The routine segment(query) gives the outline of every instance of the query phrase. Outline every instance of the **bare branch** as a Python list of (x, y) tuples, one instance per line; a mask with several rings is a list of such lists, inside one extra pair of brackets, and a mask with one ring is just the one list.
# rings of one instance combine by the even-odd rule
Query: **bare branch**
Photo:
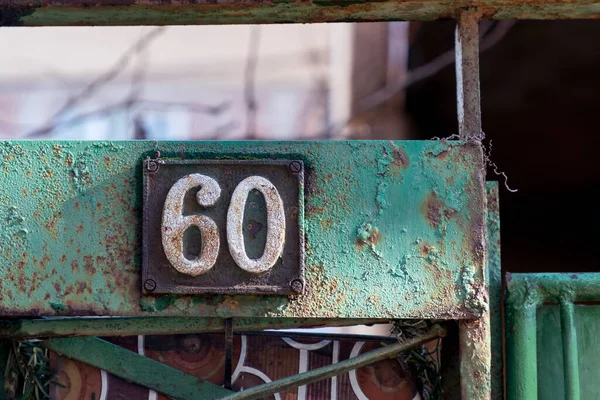
[(26, 137), (33, 136), (40, 136), (49, 133), (54, 129), (56, 121), (73, 108), (79, 103), (93, 95), (100, 87), (113, 80), (120, 74), (131, 61), (136, 56), (151, 44), (153, 40), (165, 31), (165, 27), (158, 27), (153, 29), (143, 36), (128, 49), (109, 70), (102, 74), (85, 86), (81, 92), (67, 100), (63, 106), (50, 118), (43, 128), (25, 135)]
[(258, 51), (260, 43), (260, 26), (256, 25), (250, 26), (250, 38), (248, 54), (245, 67), (244, 86), (244, 93), (247, 111), (246, 126), (246, 134), (249, 139), (256, 139), (257, 135), (256, 128), (257, 102), (255, 90), (256, 80), (256, 69), (258, 61)]
[[(363, 113), (371, 110), (384, 103), (411, 86), (435, 75), (447, 67), (451, 66), (455, 61), (455, 50), (453, 49), (438, 56), (429, 62), (408, 72), (408, 75), (405, 81), (397, 85), (385, 87), (363, 99), (359, 102), (358, 113)], [(499, 21), (494, 24), (489, 24), (480, 34), (482, 38), (480, 45), (480, 54), (496, 45), (508, 32), (516, 22), (508, 19), (507, 21)]]
[(21, 137), (29, 139), (43, 137), (59, 127), (66, 127), (79, 124), (90, 118), (107, 116), (116, 112), (137, 107), (141, 110), (148, 109), (159, 111), (174, 108), (186, 108), (189, 112), (193, 113), (213, 115), (218, 115), (224, 112), (230, 107), (230, 103), (224, 103), (214, 106), (210, 106), (197, 103), (171, 102), (164, 102), (149, 100), (134, 100), (128, 98), (120, 102), (116, 103), (88, 112), (84, 112), (68, 119), (56, 121), (54, 124), (44, 129), (39, 129)]

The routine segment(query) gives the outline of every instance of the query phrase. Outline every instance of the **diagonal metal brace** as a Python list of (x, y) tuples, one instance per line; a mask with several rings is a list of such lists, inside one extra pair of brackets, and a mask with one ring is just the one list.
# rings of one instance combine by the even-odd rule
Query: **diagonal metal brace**
[(43, 342), (44, 346), (66, 356), (83, 362), (106, 371), (125, 380), (147, 387), (175, 399), (182, 400), (207, 400), (223, 398), (232, 392), (218, 386), (146, 357), (140, 355), (101, 339), (94, 337), (51, 339)]
[(303, 373), (261, 385), (227, 396), (222, 400), (247, 400), (260, 399), (283, 391), (342, 374), (387, 358), (394, 357), (399, 353), (432, 340), (446, 335), (446, 330), (438, 325), (434, 325), (430, 330), (421, 336), (399, 343), (386, 346), (338, 363), (319, 368)]

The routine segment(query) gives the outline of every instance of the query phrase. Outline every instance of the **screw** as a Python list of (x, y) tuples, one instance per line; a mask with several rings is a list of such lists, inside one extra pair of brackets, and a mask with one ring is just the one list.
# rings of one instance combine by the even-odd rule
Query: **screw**
[(298, 293), (298, 294), (303, 292), (303, 289), (304, 285), (301, 279), (295, 279), (291, 281), (290, 286), (293, 292)]
[(151, 172), (155, 172), (158, 170), (159, 166), (157, 162), (153, 160), (150, 160), (148, 161), (146, 166), (148, 171)]
[(147, 279), (144, 283), (144, 289), (147, 291), (153, 291), (155, 290), (157, 285), (155, 281), (152, 279)]
[(289, 168), (292, 173), (298, 173), (300, 172), (302, 168), (302, 164), (300, 162), (296, 161), (292, 161), (289, 165)]

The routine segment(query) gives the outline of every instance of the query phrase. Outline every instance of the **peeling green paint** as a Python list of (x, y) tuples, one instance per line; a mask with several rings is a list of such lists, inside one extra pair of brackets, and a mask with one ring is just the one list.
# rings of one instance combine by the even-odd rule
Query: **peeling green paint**
[[(155, 151), (156, 142), (20, 142), (0, 141), (0, 178), (5, 189), (0, 197), (0, 216), (11, 215), (0, 222), (0, 236), (8, 239), (0, 242), (0, 312), (5, 315), (135, 315), (339, 318), (469, 318), (480, 315), (484, 307), (478, 301), (482, 289), (485, 245), (484, 197), (481, 147), (475, 143), (433, 142), (159, 142), (162, 157), (213, 158), (301, 159), (305, 164), (305, 233), (306, 295), (294, 297), (256, 296), (142, 296), (140, 276), (141, 248), (141, 162)], [(52, 303), (66, 306), (57, 310)]]

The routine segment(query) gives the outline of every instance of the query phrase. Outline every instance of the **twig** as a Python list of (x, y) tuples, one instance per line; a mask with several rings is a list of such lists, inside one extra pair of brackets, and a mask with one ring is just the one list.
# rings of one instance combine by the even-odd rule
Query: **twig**
[(45, 127), (30, 133), (24, 136), (39, 136), (51, 132), (55, 127), (55, 123), (63, 115), (74, 107), (80, 102), (88, 98), (104, 85), (117, 77), (137, 54), (138, 54), (151, 44), (153, 40), (165, 31), (165, 27), (158, 27), (153, 29), (139, 39), (129, 50), (124, 53), (110, 69), (92, 81), (78, 94), (69, 98), (65, 103), (50, 119), (45, 125)]
[[(424, 65), (416, 68), (408, 72), (407, 78), (401, 83), (391, 86), (387, 86), (362, 99), (358, 104), (357, 109), (354, 114), (347, 120), (333, 124), (325, 131), (325, 136), (333, 136), (336, 132), (340, 132), (348, 125), (362, 115), (378, 107), (388, 101), (407, 88), (433, 76), (445, 68), (451, 65), (455, 62), (455, 50), (453, 49), (443, 53)], [(516, 22), (508, 20), (487, 25), (480, 33), (482, 39), (480, 43), (480, 54), (496, 45), (507, 33)]]
[(256, 123), (257, 109), (257, 102), (255, 90), (256, 80), (256, 69), (258, 61), (258, 51), (260, 43), (260, 26), (256, 25), (250, 27), (250, 38), (248, 54), (246, 62), (244, 80), (244, 93), (247, 111), (246, 126), (246, 134), (249, 139), (257, 139), (256, 131), (257, 127)]
[(130, 109), (135, 106), (142, 109), (163, 110), (171, 108), (186, 108), (189, 112), (194, 113), (213, 115), (217, 115), (228, 109), (230, 105), (229, 103), (223, 103), (213, 106), (205, 105), (197, 103), (171, 102), (165, 102), (149, 100), (134, 100), (126, 99), (126, 100), (116, 103), (88, 112), (83, 112), (65, 120), (58, 121), (46, 130), (37, 130), (23, 136), (22, 138), (29, 139), (42, 137), (48, 134), (52, 131), (60, 127), (72, 126), (85, 121), (87, 119), (95, 117), (105, 116), (124, 109)]

